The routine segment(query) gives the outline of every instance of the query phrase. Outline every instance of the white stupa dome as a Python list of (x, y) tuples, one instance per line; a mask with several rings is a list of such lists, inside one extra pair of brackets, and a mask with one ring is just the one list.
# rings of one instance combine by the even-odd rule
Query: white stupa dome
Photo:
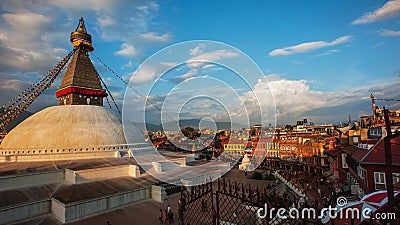
[(122, 126), (120, 120), (110, 111), (106, 108), (101, 106), (83, 105), (67, 105), (65, 106), (55, 106), (44, 109), (38, 112), (26, 119), (8, 133), (2, 142), (1, 147), (5, 149), (41, 148), (86, 146), (111, 145), (126, 144)]

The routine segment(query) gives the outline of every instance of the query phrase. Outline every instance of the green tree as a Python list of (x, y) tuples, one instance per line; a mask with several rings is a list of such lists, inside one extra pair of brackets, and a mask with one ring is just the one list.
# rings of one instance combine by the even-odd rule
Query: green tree
[(184, 136), (188, 138), (192, 138), (195, 132), (195, 129), (191, 127), (185, 127), (181, 129), (182, 132)]

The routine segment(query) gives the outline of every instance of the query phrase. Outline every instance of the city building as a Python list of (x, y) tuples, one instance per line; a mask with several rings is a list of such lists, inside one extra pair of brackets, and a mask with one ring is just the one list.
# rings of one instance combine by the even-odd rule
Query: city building
[[(345, 146), (344, 151), (348, 153), (346, 156), (346, 160), (348, 176), (352, 185), (352, 192), (361, 195), (379, 190), (383, 190), (387, 188), (385, 175), (387, 166), (385, 158), (385, 153), (384, 138), (382, 138), (372, 147), (364, 146), (367, 148), (354, 147), (350, 148)], [(400, 138), (396, 138), (391, 141), (392, 166), (393, 180), (395, 184), (400, 181), (397, 176), (400, 176)]]
[(223, 144), (224, 148), (224, 152), (225, 152), (230, 155), (235, 156), (243, 156), (245, 149), (246, 149), (252, 145), (252, 142), (243, 140), (229, 140), (228, 142), (224, 143)]

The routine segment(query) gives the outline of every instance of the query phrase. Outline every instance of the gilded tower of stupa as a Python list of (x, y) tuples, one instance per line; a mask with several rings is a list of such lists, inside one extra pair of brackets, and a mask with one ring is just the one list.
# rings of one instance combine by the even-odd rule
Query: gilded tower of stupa
[(46, 108), (36, 113), (23, 121), (6, 135), (0, 146), (0, 161), (35, 161), (58, 160), (118, 156), (116, 151), (126, 147), (126, 143), (121, 122), (117, 116), (103, 106), (103, 99), (107, 94), (103, 87), (98, 73), (90, 60), (88, 53), (94, 50), (91, 36), (86, 29), (83, 18), (81, 18), (77, 27), (71, 34), (70, 39), (74, 48), (74, 55), (69, 63), (64, 76), (56, 93), (59, 105)]
[(81, 18), (75, 31), (71, 32), (70, 40), (73, 44), (75, 53), (67, 68), (66, 72), (56, 93), (59, 105), (92, 105), (103, 106), (103, 97), (107, 96), (106, 92), (102, 87), (99, 76), (90, 59), (87, 53), (94, 50), (92, 43), (92, 38), (86, 29), (83, 18)]

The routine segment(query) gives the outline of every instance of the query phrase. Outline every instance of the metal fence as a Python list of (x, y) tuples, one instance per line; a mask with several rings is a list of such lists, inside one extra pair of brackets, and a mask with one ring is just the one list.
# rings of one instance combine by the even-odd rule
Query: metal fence
[(233, 182), (224, 179), (220, 179), (212, 184), (212, 182), (192, 187), (188, 190), (182, 191), (180, 200), (178, 213), (179, 217), (179, 225), (255, 225), (300, 224), (299, 221), (282, 221), (275, 217), (262, 219), (258, 216), (257, 211), (260, 207), (264, 207), (265, 202), (272, 207), (278, 207), (280, 203), (276, 199), (275, 188), (265, 188), (261, 190), (250, 185), (245, 185), (242, 183)]

